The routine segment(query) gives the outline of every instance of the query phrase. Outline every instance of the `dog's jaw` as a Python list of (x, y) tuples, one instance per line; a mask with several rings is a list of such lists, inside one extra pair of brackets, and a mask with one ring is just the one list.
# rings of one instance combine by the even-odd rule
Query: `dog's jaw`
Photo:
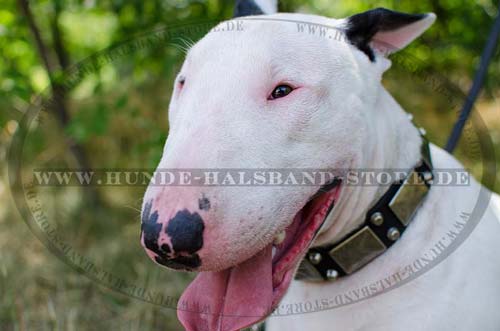
[[(327, 214), (340, 194), (342, 185), (337, 185), (331, 191), (321, 194), (309, 202), (304, 208), (299, 211), (291, 225), (285, 231), (285, 236), (280, 244), (276, 245), (272, 242), (250, 259), (231, 268), (218, 272), (201, 272), (184, 293), (179, 302), (178, 313), (179, 318), (187, 331), (193, 331), (203, 329), (225, 331), (235, 331), (254, 324), (266, 318), (279, 303), (285, 294), (291, 282), (300, 262), (323, 223)], [(277, 250), (273, 259), (272, 253), (273, 246)]]

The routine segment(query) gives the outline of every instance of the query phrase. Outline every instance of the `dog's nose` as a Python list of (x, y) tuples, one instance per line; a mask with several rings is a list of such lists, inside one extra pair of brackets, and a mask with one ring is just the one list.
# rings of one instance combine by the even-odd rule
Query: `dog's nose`
[(198, 213), (191, 213), (185, 209), (178, 212), (168, 223), (166, 231), (169, 236), (170, 236), (174, 252), (193, 254), (202, 248), (203, 244), (203, 236), (204, 224), (202, 219)]
[[(144, 205), (142, 216), (141, 235), (141, 242), (146, 249), (148, 255), (158, 263), (174, 269), (180, 269), (191, 270), (201, 266), (201, 260), (197, 253), (203, 246), (203, 238), (204, 222), (200, 215), (196, 212), (191, 213), (188, 209), (179, 210), (170, 220), (166, 221), (160, 222), (162, 215), (159, 215), (158, 211), (153, 209), (152, 200)], [(164, 227), (163, 223), (166, 223)]]

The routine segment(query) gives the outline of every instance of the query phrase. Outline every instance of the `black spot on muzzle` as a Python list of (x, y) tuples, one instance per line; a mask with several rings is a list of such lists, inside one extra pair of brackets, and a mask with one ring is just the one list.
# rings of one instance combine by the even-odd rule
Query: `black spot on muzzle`
[(179, 256), (172, 258), (164, 258), (159, 256), (155, 257), (155, 261), (160, 264), (173, 269), (182, 270), (192, 270), (200, 266), (201, 262), (198, 254), (194, 254), (190, 256)]
[(192, 254), (201, 249), (203, 245), (203, 236), (204, 224), (202, 219), (198, 213), (191, 213), (186, 209), (178, 212), (169, 222), (166, 231), (166, 233), (170, 236), (173, 248), (176, 253), (185, 253)]
[(198, 203), (199, 209), (202, 210), (208, 211), (209, 210), (211, 206), (210, 204), (210, 200), (204, 195), (202, 195), (202, 198), (199, 198)]
[(145, 247), (156, 254), (155, 261), (160, 264), (175, 269), (193, 270), (201, 265), (201, 260), (199, 255), (195, 253), (203, 247), (203, 234), (204, 226), (203, 221), (199, 214), (195, 213), (191, 214), (188, 210), (179, 211), (169, 222), (166, 231), (171, 240), (172, 248), (167, 244), (163, 244), (159, 247), (158, 240), (162, 225), (158, 221), (159, 215), (157, 211), (151, 213), (152, 201), (149, 201), (145, 206), (142, 215), (142, 219), (141, 230), (144, 236), (144, 243)]
[(157, 222), (159, 216), (157, 211), (151, 212), (152, 205), (152, 201), (148, 201), (144, 207), (141, 219), (141, 231), (144, 236), (144, 245), (150, 250), (158, 254), (156, 251), (159, 250), (158, 243), (157, 241), (161, 230), (162, 225)]

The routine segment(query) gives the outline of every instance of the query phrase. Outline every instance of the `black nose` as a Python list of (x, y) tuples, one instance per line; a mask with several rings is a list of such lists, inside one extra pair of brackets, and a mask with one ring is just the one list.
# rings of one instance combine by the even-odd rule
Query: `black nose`
[(167, 226), (166, 233), (170, 236), (173, 248), (176, 253), (184, 253), (193, 254), (202, 248), (203, 244), (203, 236), (204, 224), (201, 216), (197, 213), (191, 213), (185, 209), (178, 212), (169, 222)]
[(167, 244), (163, 244), (159, 247), (158, 240), (162, 225), (158, 220), (159, 216), (157, 211), (151, 212), (152, 202), (148, 202), (145, 206), (142, 216), (142, 224), (141, 228), (144, 236), (144, 246), (156, 254), (155, 261), (160, 264), (175, 269), (191, 270), (200, 266), (201, 262), (199, 255), (195, 253), (203, 247), (203, 236), (204, 224), (201, 216), (197, 213), (191, 213), (185, 209), (179, 212), (169, 221), (165, 231), (170, 238), (171, 246)]

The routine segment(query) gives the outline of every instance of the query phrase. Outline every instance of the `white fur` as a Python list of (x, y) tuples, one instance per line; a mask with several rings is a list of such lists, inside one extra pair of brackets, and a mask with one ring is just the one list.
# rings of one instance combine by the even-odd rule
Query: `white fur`
[[(500, 315), (496, 312), (500, 302), (500, 288), (498, 280), (500, 273), (500, 247), (499, 243), (500, 231), (500, 202), (497, 194), (488, 195), (482, 200), (491, 198), (488, 208), (472, 233), (458, 249), (433, 269), (405, 285), (351, 305), (313, 313), (270, 317), (267, 321), (266, 330), (357, 330), (382, 331), (407, 329), (412, 331), (427, 330), (498, 330), (500, 326)], [(423, 256), (451, 230), (455, 229), (453, 224), (457, 221), (462, 221), (461, 212), (471, 212), (478, 201), (479, 193), (482, 187), (475, 181), (468, 187), (434, 186), (426, 200), (402, 238), (388, 251), (357, 272), (336, 282), (313, 283), (294, 281), (281, 304), (284, 308), (291, 304), (310, 302), (320, 299), (332, 299), (339, 295), (347, 294), (355, 298), (354, 291), (387, 278), (399, 271), (404, 273), (404, 268)], [(351, 225), (342, 227), (342, 223), (348, 219), (354, 219), (370, 206), (371, 200), (356, 192), (354, 196), (344, 196), (346, 207), (336, 210), (335, 223), (325, 229), (317, 242), (334, 242), (343, 229), (352, 229)], [(451, 156), (436, 146), (432, 146), (432, 156), (435, 168), (462, 169), (461, 165)], [(380, 104), (386, 112), (382, 117), (389, 123), (401, 110), (386, 93), (382, 93)], [(396, 129), (390, 141), (400, 141), (404, 144), (405, 140), (394, 139), (404, 133)], [(374, 144), (386, 144), (382, 141), (373, 141)]]
[[(378, 54), (375, 62), (370, 62), (367, 56), (344, 41), (337, 41), (298, 32), (296, 24), (284, 21), (303, 21), (342, 27), (345, 21), (301, 14), (276, 14), (261, 20), (254, 18), (243, 20), (243, 31), (210, 33), (190, 50), (180, 73), (187, 79), (182, 91), (176, 86), (170, 106), (170, 132), (159, 168), (178, 168), (412, 168), (420, 158), (420, 138), (417, 130), (401, 108), (380, 83), (383, 72), (390, 66), (390, 61)], [(429, 272), (406, 285), (373, 298), (349, 306), (317, 313), (268, 318), (268, 331), (287, 330), (499, 330), (500, 282), (499, 202), (496, 196), (472, 235), (447, 259)], [(207, 270), (219, 270), (243, 261), (270, 243), (276, 234), (290, 224), (295, 214), (317, 187), (274, 188), (270, 187), (161, 188), (149, 187), (145, 199), (169, 203), (173, 211), (187, 208), (185, 203), (195, 203), (202, 192), (212, 200), (213, 208), (206, 216), (211, 231), (219, 234), (199, 253)], [(446, 233), (462, 211), (471, 212), (481, 187), (475, 182), (465, 187), (433, 187), (425, 203), (400, 241), (384, 254), (356, 273), (333, 283), (293, 282), (283, 303), (328, 298), (383, 278), (416, 259)], [(322, 229), (315, 245), (334, 242), (359, 225), (366, 210), (384, 191), (380, 187), (345, 187), (332, 215)], [(433, 145), (432, 155), (435, 168), (462, 168), (453, 157)], [(302, 86), (285, 98), (271, 101), (265, 100), (276, 85), (283, 82)], [(418, 36), (421, 30), (404, 41), (401, 45)]]

